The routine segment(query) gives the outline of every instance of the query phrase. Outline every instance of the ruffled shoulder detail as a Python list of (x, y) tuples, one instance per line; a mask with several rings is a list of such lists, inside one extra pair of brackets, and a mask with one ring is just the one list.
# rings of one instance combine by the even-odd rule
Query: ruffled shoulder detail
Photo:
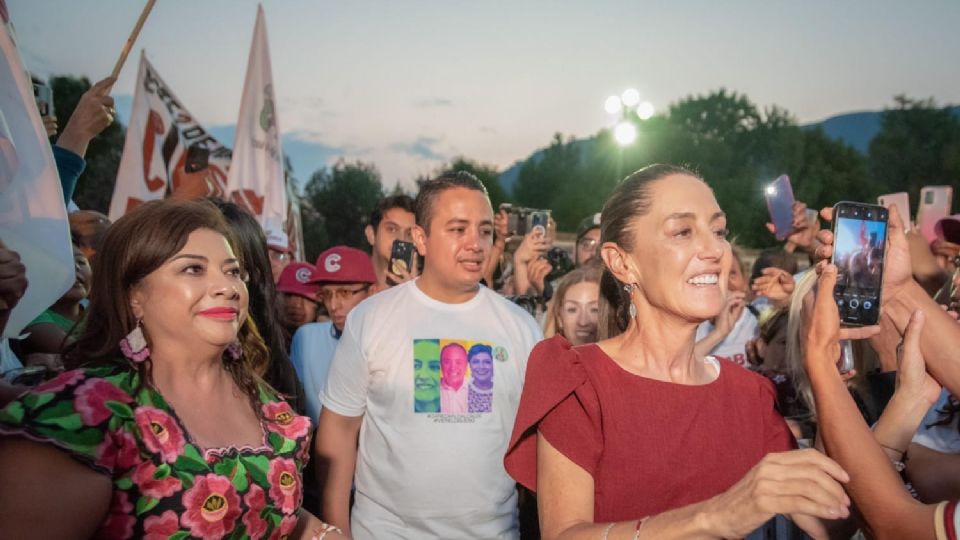
[(538, 426), (547, 414), (580, 388), (590, 384), (581, 354), (562, 336), (558, 335), (538, 343), (530, 353), (523, 389), (513, 430), (504, 460), (505, 469), (517, 482), (535, 491), (537, 474), (536, 461), (536, 438)]

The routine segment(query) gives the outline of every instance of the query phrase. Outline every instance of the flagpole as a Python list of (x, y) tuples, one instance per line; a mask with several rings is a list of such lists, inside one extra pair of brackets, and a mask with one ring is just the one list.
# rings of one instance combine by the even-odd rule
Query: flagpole
[(142, 28), (156, 1), (157, 0), (148, 0), (138, 19), (136, 24), (127, 40), (115, 65), (110, 76), (116, 78), (119, 74)]

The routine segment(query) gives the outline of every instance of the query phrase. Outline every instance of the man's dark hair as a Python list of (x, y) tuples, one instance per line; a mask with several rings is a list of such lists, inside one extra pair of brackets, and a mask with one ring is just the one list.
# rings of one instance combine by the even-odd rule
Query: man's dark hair
[(410, 213), (415, 213), (415, 200), (410, 196), (403, 193), (398, 195), (393, 195), (382, 198), (378, 201), (376, 208), (371, 212), (368, 223), (376, 232), (385, 214), (391, 209), (398, 208)]
[(791, 274), (796, 274), (798, 271), (798, 264), (793, 254), (785, 251), (780, 247), (774, 247), (763, 250), (757, 258), (754, 263), (749, 281), (751, 283), (762, 274), (763, 270), (769, 267), (774, 267), (782, 269)]
[(474, 175), (466, 171), (458, 171), (444, 174), (436, 178), (422, 182), (415, 203), (416, 224), (429, 234), (429, 224), (432, 218), (434, 200), (444, 191), (455, 188), (464, 188), (481, 192), (489, 200), (488, 192), (482, 182)]

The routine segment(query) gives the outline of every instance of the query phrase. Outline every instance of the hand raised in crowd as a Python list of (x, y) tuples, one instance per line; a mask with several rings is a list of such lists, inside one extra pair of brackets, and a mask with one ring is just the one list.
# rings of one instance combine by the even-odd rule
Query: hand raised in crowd
[(551, 264), (544, 258), (536, 258), (528, 263), (528, 278), (531, 286), (536, 292), (537, 296), (543, 296), (545, 288), (545, 277), (551, 272), (552, 268)]
[(24, 294), (28, 285), (25, 266), (21, 262), (18, 252), (8, 249), (0, 240), (0, 312), (12, 310), (18, 303)]
[(57, 134), (58, 127), (57, 119), (55, 116), (47, 115), (41, 116), (47, 137), (50, 138)]
[(745, 293), (736, 291), (729, 292), (724, 306), (714, 322), (715, 332), (724, 337), (730, 334), (735, 326), (740, 317), (745, 306)]
[[(809, 252), (813, 252), (816, 235), (819, 229), (819, 222), (815, 220), (809, 220), (807, 216), (807, 205), (799, 201), (795, 201), (792, 206), (793, 217), (791, 234), (786, 239), (788, 247), (791, 252), (798, 248), (804, 251)], [(769, 222), (766, 225), (768, 232), (775, 233), (775, 226)]]
[(85, 155), (89, 141), (113, 123), (115, 119), (114, 100), (109, 94), (116, 78), (108, 77), (95, 84), (83, 94), (57, 141), (56, 145), (73, 152), (82, 157)]
[(509, 236), (509, 216), (506, 210), (500, 209), (494, 216), (494, 222), (495, 242), (506, 241)]
[(841, 355), (841, 339), (865, 339), (873, 337), (880, 331), (879, 326), (872, 326), (849, 328), (841, 328), (839, 312), (833, 293), (837, 280), (838, 269), (835, 265), (824, 262), (819, 262), (816, 270), (819, 275), (816, 287), (810, 291), (804, 299), (804, 325), (806, 332), (804, 338), (805, 348), (804, 360), (807, 370), (823, 368), (837, 370), (836, 364)]
[(957, 268), (955, 261), (957, 256), (960, 255), (960, 245), (948, 241), (937, 237), (930, 245), (930, 249), (935, 257), (938, 265), (943, 270), (948, 273), (954, 272)]
[(411, 260), (412, 268), (406, 268), (402, 265), (387, 264), (386, 273), (387, 282), (394, 285), (398, 285), (414, 279), (419, 275), (419, 269), (418, 260), (419, 254), (414, 250)]
[(795, 288), (795, 281), (792, 275), (788, 272), (782, 269), (775, 267), (768, 267), (763, 270), (761, 275), (756, 278), (751, 285), (752, 290), (756, 296), (763, 296), (769, 298), (776, 306), (781, 306), (790, 300), (792, 294)]
[(709, 514), (717, 520), (714, 529), (724, 538), (743, 538), (777, 514), (787, 515), (802, 529), (815, 539), (828, 539), (827, 533), (820, 519), (831, 520), (849, 517), (850, 500), (841, 484), (849, 481), (848, 475), (835, 461), (813, 449), (808, 449), (768, 454), (739, 481), (725, 492), (708, 501), (708, 508), (716, 504), (717, 512)]
[(532, 260), (545, 255), (550, 248), (550, 242), (543, 227), (536, 227), (525, 235), (521, 243), (516, 250), (514, 254), (514, 258), (515, 266), (524, 265), (528, 264)]
[[(890, 205), (888, 209), (889, 213), (886, 245), (885, 250), (883, 276), (881, 296), (885, 303), (900, 294), (912, 280), (911, 254), (902, 219), (895, 205)], [(823, 229), (816, 235), (821, 244), (815, 251), (815, 258), (818, 263), (818, 273), (820, 269), (819, 262), (830, 260), (833, 254), (834, 235), (830, 229)], [(832, 222), (833, 214), (833, 208), (823, 208), (820, 214), (823, 219)]]

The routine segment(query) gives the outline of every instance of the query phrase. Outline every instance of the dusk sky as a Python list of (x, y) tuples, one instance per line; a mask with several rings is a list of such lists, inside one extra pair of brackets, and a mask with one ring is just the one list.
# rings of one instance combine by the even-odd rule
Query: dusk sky
[[(453, 156), (462, 155), (504, 168), (547, 144), (555, 132), (586, 138), (612, 123), (602, 106), (607, 96), (633, 86), (660, 111), (679, 98), (724, 87), (744, 93), (760, 106), (780, 105), (804, 124), (845, 112), (883, 109), (895, 94), (935, 98), (939, 104), (960, 104), (960, 2), (950, 0), (918, 2), (862, 1), (707, 1), (662, 3), (612, 0), (570, 1), (348, 1), (264, 0), (281, 129), (291, 152), (296, 145), (295, 175), (304, 180), (316, 168), (342, 157), (375, 162), (388, 189), (399, 180), (409, 187), (416, 175), (429, 173)], [(141, 47), (184, 104), (207, 128), (235, 124), (258, 2), (243, 0), (159, 0), (114, 90), (119, 105), (129, 106)], [(95, 81), (109, 73), (144, 3), (139, 0), (6, 0), (27, 68), (40, 75), (83, 74)]]

